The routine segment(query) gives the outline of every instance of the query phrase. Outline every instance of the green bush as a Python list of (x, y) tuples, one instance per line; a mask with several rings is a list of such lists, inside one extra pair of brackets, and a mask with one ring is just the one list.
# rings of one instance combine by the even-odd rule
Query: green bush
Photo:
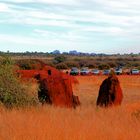
[(140, 66), (136, 67), (139, 69), (137, 70), (140, 70)]
[(13, 63), (10, 58), (6, 57), (4, 57), (0, 62), (0, 104), (4, 104), (3, 105), (8, 108), (17, 107), (21, 107), (33, 105), (37, 104), (37, 99), (34, 97), (28, 94), (27, 95), (27, 91), (20, 81), (20, 80), (17, 76), (14, 71), (14, 67)]
[(56, 68), (59, 69), (68, 69), (67, 65), (64, 63), (60, 63), (56, 65)]
[(68, 68), (76, 67), (80, 67), (79, 66), (78, 62), (74, 61), (69, 61), (64, 63), (66, 64)]
[(67, 57), (63, 55), (58, 55), (60, 56), (56, 56), (53, 61), (55, 65), (56, 64), (61, 63), (66, 61)]
[(111, 67), (107, 64), (101, 64), (97, 67), (101, 70), (106, 69), (109, 69)]
[(27, 70), (34, 69), (32, 68), (33, 62), (30, 62), (32, 61), (28, 59), (26, 60), (22, 59), (24, 60), (17, 60), (16, 64), (22, 69)]
[(117, 67), (117, 64), (114, 62), (108, 62), (107, 65), (110, 65), (108, 66), (112, 68)]
[(79, 63), (80, 68), (81, 67), (85, 67), (88, 61), (89, 60), (80, 60)]
[(42, 62), (38, 59), (39, 60), (33, 59), (24, 59), (22, 60), (17, 60), (16, 63), (21, 69), (25, 70), (38, 69), (42, 69), (43, 65), (42, 63), (44, 62)]

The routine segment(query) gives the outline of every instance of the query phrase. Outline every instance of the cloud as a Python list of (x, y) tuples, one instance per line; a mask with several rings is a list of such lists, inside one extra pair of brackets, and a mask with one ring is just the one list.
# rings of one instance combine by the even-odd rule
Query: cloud
[(75, 5), (80, 4), (75, 0), (36, 0), (36, 2), (45, 3), (55, 4), (64, 5)]
[[(78, 42), (72, 42), (70, 41), (57, 38), (49, 39), (51, 38), (44, 38), (46, 39), (41, 38), (31, 37), (21, 36), (17, 36), (2, 34), (0, 34), (0, 41), (3, 45), (4, 47), (6, 43), (6, 52), (8, 50), (9, 50), (21, 52), (22, 51), (37, 51), (41, 52), (41, 51), (45, 52), (49, 52), (55, 50), (56, 48), (56, 43), (58, 48), (59, 45), (59, 50), (62, 51), (64, 51), (73, 50), (74, 48), (78, 50), (79, 49), (78, 46), (80, 46), (80, 43)], [(5, 50), (1, 48), (1, 51)], [(10, 47), (13, 46), (14, 48), (14, 49)], [(85, 45), (84, 42), (82, 46)], [(8, 43), (9, 46), (7, 46)], [(74, 47), (75, 45), (76, 47)]]
[(66, 0), (68, 1), (64, 0), (6, 0), (3, 2), (7, 2), (20, 3), (41, 3), (46, 4), (44, 3), (48, 4), (52, 4), (55, 5), (53, 4), (58, 5), (76, 5), (80, 3), (76, 1), (78, 0)]
[(1, 3), (0, 4), (0, 12), (8, 12), (9, 10), (9, 8), (7, 4)]
[(54, 32), (45, 30), (35, 29), (34, 32), (37, 37), (38, 34), (38, 36), (49, 39), (53, 39), (64, 40), (70, 42), (68, 41), (79, 42), (86, 42), (88, 38), (82, 35), (78, 32), (77, 31), (73, 31), (63, 32), (64, 33), (60, 32)]
[(16, 36), (4, 34), (0, 34), (0, 41), (3, 42), (9, 42), (14, 43), (25, 44), (34, 45), (35, 43), (34, 44), (35, 40), (35, 39), (27, 37), (20, 36)]
[[(17, 25), (23, 27), (20, 32), (27, 32), (27, 38), (24, 37), (25, 43), (20, 37), (16, 42), (16, 38), (17, 37), (13, 38), (13, 43), (18, 43), (29, 44), (34, 45), (35, 39), (40, 40), (40, 42), (44, 42), (41, 46), (46, 46), (43, 44), (50, 42), (53, 46), (57, 45), (57, 40), (60, 44), (67, 45), (66, 41), (72, 45), (72, 42), (80, 44), (80, 46), (85, 46), (81, 44), (84, 43), (90, 47), (95, 45), (104, 47), (103, 44), (112, 46), (112, 42), (114, 41), (114, 38), (124, 45), (126, 42), (126, 48), (130, 39), (131, 40), (137, 42), (137, 46), (139, 44), (140, 36), (140, 27), (139, 29), (140, 21), (140, 4), (139, 0), (131, 1), (133, 0), (105, 0), (107, 1), (99, 0), (39, 0), (3, 0), (0, 4), (0, 11), (1, 15), (0, 20), (0, 26), (3, 26), (3, 33), (8, 35), (11, 34), (10, 29), (8, 32), (8, 28), (12, 28)], [(104, 39), (107, 38), (111, 41), (106, 44), (107, 41)], [(6, 42), (6, 36), (1, 36)], [(101, 38), (103, 43), (97, 42), (101, 40)], [(44, 41), (46, 38), (51, 40)], [(11, 37), (8, 39), (12, 42)], [(28, 34), (32, 35), (31, 38)], [(29, 41), (28, 36), (30, 39)]]
[[(71, 7), (68, 11), (66, 8), (59, 8), (61, 9), (57, 11), (57, 8), (55, 7), (50, 7), (54, 10), (52, 11), (46, 9), (42, 10), (42, 8), (37, 8), (25, 10), (20, 7), (21, 9), (22, 10), (16, 9), (20, 6), (19, 5), (15, 5), (11, 7), (11, 9), (10, 13), (11, 19), (19, 18), (19, 17), (23, 19), (22, 21), (28, 19), (33, 19), (33, 22), (35, 19), (40, 20), (61, 20), (69, 22), (77, 22), (75, 21), (82, 22), (90, 22), (100, 24), (98, 23), (108, 24), (109, 26), (113, 24), (113, 25), (120, 26), (132, 26), (138, 24), (140, 20), (140, 10), (137, 10), (139, 13), (138, 15), (130, 14), (115, 14), (111, 13), (113, 10), (114, 6), (116, 6), (117, 4), (115, 3), (118, 3), (118, 5), (122, 2), (119, 1), (115, 2), (112, 0), (109, 1), (111, 2), (103, 2), (102, 4), (100, 3), (101, 7), (108, 7), (108, 10), (106, 11), (98, 9), (95, 10), (87, 9), (89, 7), (85, 7), (85, 9), (82, 8), (78, 8), (74, 10), (71, 10)], [(39, 3), (45, 2), (45, 3), (50, 1), (47, 0), (42, 0), (44, 1), (37, 0), (39, 1), (32, 0), (35, 2), (41, 2)], [(125, 4), (123, 5), (128, 5), (125, 7), (131, 7), (130, 4)], [(57, 3), (61, 3), (62, 2), (58, 0)], [(133, 8), (134, 11), (137, 9)], [(52, 2), (56, 3), (56, 1), (51, 2), (54, 3)], [(98, 3), (101, 2), (100, 0), (99, 1)], [(9, 6), (7, 5), (6, 5), (7, 7)], [(40, 26), (40, 21), (39, 24)], [(24, 1), (26, 0), (22, 0)], [(123, 4), (123, 2), (121, 3)], [(60, 7), (59, 5), (58, 7)], [(62, 0), (63, 1), (65, 0)], [(108, 3), (110, 4), (107, 4)], [(114, 4), (111, 4), (112, 3)]]

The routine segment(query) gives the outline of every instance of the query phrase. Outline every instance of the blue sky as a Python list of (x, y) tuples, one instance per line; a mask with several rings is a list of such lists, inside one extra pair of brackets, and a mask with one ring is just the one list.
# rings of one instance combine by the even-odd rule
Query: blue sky
[(57, 49), (61, 51), (61, 52), (65, 51), (74, 50), (85, 52), (106, 53), (140, 53), (140, 0), (0, 0), (0, 51), (6, 51), (8, 50), (14, 52), (36, 51), (43, 52), (50, 52)]

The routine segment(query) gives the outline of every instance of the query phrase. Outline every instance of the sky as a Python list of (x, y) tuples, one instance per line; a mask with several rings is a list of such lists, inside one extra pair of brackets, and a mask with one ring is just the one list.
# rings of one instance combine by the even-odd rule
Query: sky
[(24, 52), (28, 51), (33, 52), (50, 52), (54, 50), (59, 50), (62, 52), (67, 52), (71, 50), (76, 50), (81, 52), (96, 53), (136, 53), (140, 53), (140, 0), (0, 0), (0, 51), (20, 52)]

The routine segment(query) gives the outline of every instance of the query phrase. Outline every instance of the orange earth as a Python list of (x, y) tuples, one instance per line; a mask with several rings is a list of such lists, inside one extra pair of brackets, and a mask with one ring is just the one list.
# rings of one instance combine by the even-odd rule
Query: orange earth
[(111, 107), (107, 109), (97, 108), (96, 106), (96, 102), (98, 94), (99, 88), (102, 82), (107, 76), (78, 76), (76, 77), (80, 84), (74, 84), (73, 87), (74, 94), (78, 96), (81, 102), (81, 106), (76, 109), (72, 109), (62, 108), (50, 106), (41, 106), (34, 108), (30, 108), (18, 110), (17, 109), (9, 110), (5, 110), (2, 106), (0, 109), (0, 140), (140, 140), (140, 76), (127, 76), (121, 75), (123, 76), (118, 76), (123, 93), (123, 100), (121, 106)]

